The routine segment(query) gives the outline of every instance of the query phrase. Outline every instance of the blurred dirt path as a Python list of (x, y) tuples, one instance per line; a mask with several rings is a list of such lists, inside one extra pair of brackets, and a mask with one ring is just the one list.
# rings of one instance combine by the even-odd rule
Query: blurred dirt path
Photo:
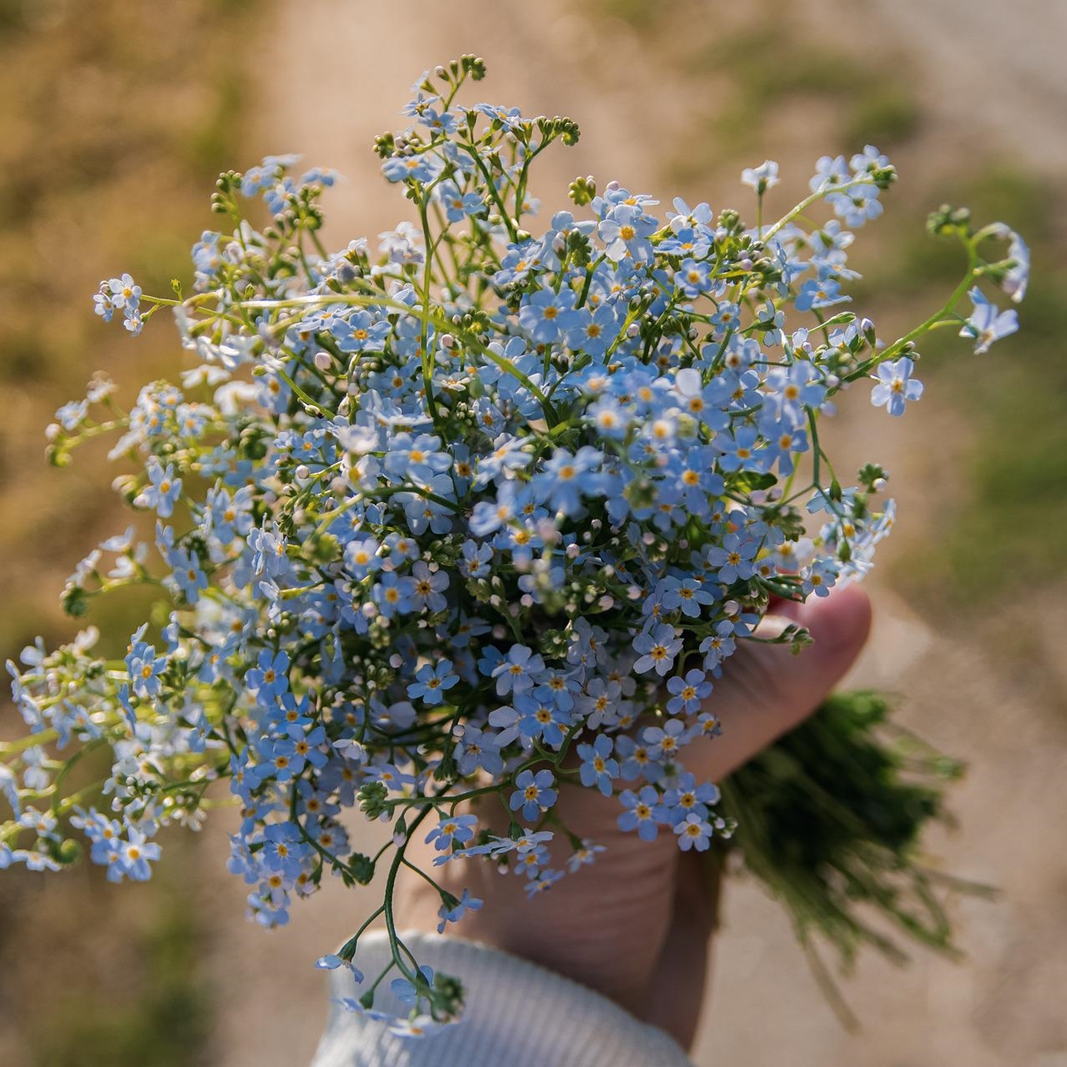
[[(944, 124), (953, 126), (965, 135), (980, 134), (1002, 150), (1018, 152), (1027, 163), (1049, 175), (1061, 175), (1067, 162), (1067, 0), (865, 0), (890, 36), (913, 51), (932, 111)], [(850, 7), (854, 24), (857, 4)]]
[[(924, 958), (902, 973), (869, 959), (847, 991), (866, 1028), (858, 1038), (843, 1033), (817, 992), (780, 910), (752, 885), (733, 883), (727, 896), (726, 929), (717, 941), (714, 991), (695, 1054), (695, 1064), (795, 1067), (1067, 1067), (1067, 1024), (1060, 1007), (1067, 984), (1067, 867), (1058, 848), (1067, 818), (1067, 792), (1057, 766), (1064, 750), (1064, 723), (1044, 718), (974, 642), (934, 635), (887, 592), (880, 591), (878, 629), (859, 678), (904, 693), (910, 718), (936, 743), (973, 762), (974, 772), (953, 798), (964, 833), (935, 845), (946, 869), (1001, 885), (1003, 903), (959, 905), (971, 958), (964, 966)], [(565, 1), (457, 0), (448, 4), (375, 5), (359, 0), (278, 0), (261, 68), (258, 141), (269, 151), (304, 153), (309, 164), (333, 165), (350, 180), (328, 197), (328, 242), (337, 245), (395, 224), (407, 205), (383, 180), (370, 146), (374, 134), (403, 124), (397, 112), (419, 72), (463, 52), (478, 52), (491, 64), (485, 98), (520, 106), (529, 113), (573, 113), (584, 128), (580, 146), (545, 156), (540, 189), (557, 191), (544, 211), (563, 206), (566, 185), (577, 173), (626, 178), (631, 188), (663, 192), (655, 144), (678, 145), (705, 102), (694, 96), (693, 82), (621, 23), (601, 28)], [(1067, 37), (1067, 0), (797, 0), (796, 11), (815, 36), (863, 51), (888, 49), (911, 57), (945, 153), (965, 152), (979, 140), (1051, 174), (1067, 162), (1067, 88), (1061, 54)], [(364, 907), (355, 894), (332, 887), (294, 910), (293, 927), (269, 934), (235, 923), (242, 889), (223, 873), (219, 878), (217, 968), (229, 978), (218, 1030), (219, 1067), (308, 1062), (325, 1009), (323, 984), (309, 963), (349, 934)], [(887, 440), (878, 458), (914, 466), (905, 434)], [(744, 18), (724, 5), (708, 6), (708, 18)], [(688, 16), (700, 5), (678, 4)]]

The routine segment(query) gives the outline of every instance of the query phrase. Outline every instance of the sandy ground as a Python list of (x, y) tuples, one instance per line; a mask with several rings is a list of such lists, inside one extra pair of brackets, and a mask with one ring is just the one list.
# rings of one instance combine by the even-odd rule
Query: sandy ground
[[(1067, 786), (1062, 771), (1067, 719), (1034, 678), (1063, 676), (1058, 637), (1067, 621), (1055, 591), (1036, 594), (1052, 616), (1047, 635), (1025, 650), (988, 652), (981, 619), (937, 635), (889, 590), (874, 585), (879, 618), (871, 651), (857, 669), (856, 680), (893, 689), (907, 696), (907, 717), (935, 743), (971, 762), (971, 774), (953, 798), (961, 829), (930, 844), (947, 870), (1001, 886), (998, 903), (963, 901), (954, 908), (970, 957), (961, 964), (920, 957), (904, 972), (868, 959), (846, 991), (865, 1027), (857, 1037), (845, 1033), (822, 1001), (780, 911), (755, 886), (737, 882), (727, 892), (724, 930), (716, 943), (714, 985), (693, 1057), (696, 1064), (905, 1067), (1067, 1067), (1067, 872), (1062, 829), (1067, 821)], [(576, 173), (625, 178), (630, 187), (665, 193), (652, 145), (677, 143), (699, 105), (685, 77), (623, 26), (600, 29), (560, 0), (531, 4), (462, 0), (445, 5), (372, 5), (361, 0), (282, 0), (261, 70), (261, 142), (272, 151), (302, 151), (311, 162), (335, 166), (351, 179), (328, 201), (333, 242), (380, 231), (400, 217), (405, 204), (382, 181), (369, 147), (373, 135), (392, 124), (416, 74), (447, 57), (474, 50), (491, 62), (485, 97), (538, 113), (571, 113), (584, 127), (581, 146), (547, 160), (541, 176), (547, 208), (562, 206), (566, 184)], [(1007, 6), (984, 0), (799, 0), (795, 11), (821, 36), (850, 47), (904, 50), (911, 56), (934, 122), (924, 137), (950, 153), (981, 147), (1021, 157), (1051, 175), (1067, 161), (1067, 87), (1061, 55), (1067, 38), (1067, 4), (1061, 0), (1018, 0)], [(293, 926), (269, 935), (233, 922), (241, 907), (241, 888), (221, 874), (215, 895), (217, 968), (225, 984), (216, 1063), (223, 1067), (307, 1062), (325, 1010), (322, 983), (309, 962), (350, 933), (363, 907), (353, 895), (331, 889), (294, 911)], [(862, 444), (913, 479), (902, 541), (936, 535), (936, 516), (921, 479), (934, 471), (922, 441), (883, 429)], [(953, 413), (928, 397), (921, 417), (942, 430)], [(863, 412), (841, 426), (846, 439), (870, 424)], [(725, 19), (725, 5), (707, 3), (708, 18)], [(797, 142), (816, 139), (806, 129), (786, 131)]]
[(1060, 174), (1067, 161), (1067, 82), (1063, 59), (1067, 35), (1067, 4), (1060, 0), (1014, 0), (1010, 4), (991, 0), (866, 0), (878, 28), (909, 49), (917, 60), (932, 113), (945, 127), (954, 129), (958, 144), (972, 146), (978, 137), (1002, 151), (1019, 153), (1031, 166), (1049, 174)]

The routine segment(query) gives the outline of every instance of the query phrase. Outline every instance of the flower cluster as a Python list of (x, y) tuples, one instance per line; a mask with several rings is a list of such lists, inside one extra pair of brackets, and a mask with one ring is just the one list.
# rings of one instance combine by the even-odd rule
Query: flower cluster
[[(928, 330), (955, 323), (980, 351), (1016, 326), (974, 287), (984, 276), (1018, 299), (1025, 289), (1026, 246), (1004, 226), (973, 232), (965, 215), (945, 209), (933, 226), (959, 237), (969, 256), (966, 278), (946, 306), (900, 340), (881, 344), (872, 323), (847, 310), (849, 231), (876, 217), (896, 171), (877, 150), (819, 160), (808, 197), (772, 225), (763, 222), (764, 196), (779, 180), (771, 161), (744, 174), (757, 199), (757, 222), (677, 200), (661, 220), (650, 197), (584, 178), (570, 186), (575, 211), (559, 211), (536, 236), (528, 227), (530, 164), (553, 142), (579, 138), (571, 119), (523, 117), (512, 108), (457, 103), (460, 85), (485, 73), (480, 60), (469, 56), (422, 79), (405, 111), (412, 127), (376, 140), (385, 179), (400, 186), (419, 219), (331, 254), (322, 246), (320, 196), (333, 174), (317, 169), (295, 176), (295, 157), (271, 157), (248, 173), (221, 175), (213, 205), (230, 229), (205, 233), (193, 249), (195, 292), (172, 299), (146, 297), (127, 275), (102, 284), (96, 311), (136, 332), (162, 308), (172, 307), (190, 363), (179, 385), (151, 382), (124, 413), (100, 380), (88, 400), (62, 409), (48, 435), (56, 463), (82, 438), (121, 430), (111, 455), (135, 463), (115, 484), (129, 505), (156, 520), (148, 544), (131, 529), (94, 549), (69, 580), (63, 602), (74, 615), (118, 585), (155, 584), (169, 603), (166, 626), (134, 632), (123, 661), (95, 656), (93, 630), (54, 652), (30, 647), (10, 670), (27, 737), (0, 747), (0, 787), (13, 815), (0, 829), (0, 866), (62, 867), (78, 850), (68, 828), (80, 829), (112, 880), (148, 878), (159, 827), (175, 821), (198, 828), (212, 783), (224, 778), (242, 813), (229, 868), (249, 885), (249, 913), (266, 926), (287, 922), (292, 900), (315, 892), (325, 874), (364, 885), (384, 863), (391, 872), (381, 913), (398, 947), (389, 892), (413, 837), (432, 843), (439, 863), (476, 855), (511, 868), (533, 896), (593, 860), (602, 847), (567, 832), (565, 790), (583, 786), (617, 798), (621, 829), (701, 851), (734, 827), (716, 811), (718, 789), (686, 772), (686, 747), (716, 736), (714, 683), (739, 643), (752, 641), (773, 597), (800, 600), (864, 574), (895, 516), (882, 468), (867, 464), (851, 488), (840, 485), (819, 442), (819, 420), (849, 385), (873, 378), (872, 402), (898, 415), (921, 395), (915, 342)], [(463, 996), (457, 981), (421, 970), (400, 950), (393, 961), (419, 1031), (457, 1016)], [(70, 794), (63, 787), (71, 751), (107, 750), (112, 768), (103, 785)], [(369, 855), (347, 810), (393, 824), (388, 844)], [(509, 833), (491, 833), (473, 799), (498, 792), (512, 818)], [(442, 891), (441, 928), (482, 903)], [(354, 970), (360, 932), (319, 965)], [(565, 869), (553, 866), (546, 843), (560, 833), (577, 847)], [(987, 263), (977, 249), (989, 238), (1010, 241), (1009, 257)], [(249, 198), (263, 198), (271, 220), (257, 230)], [(351, 1007), (368, 1012), (385, 972)], [(774, 640), (801, 646), (808, 635), (792, 626)], [(964, 321), (954, 306), (970, 290), (976, 310)], [(808, 220), (820, 201), (834, 214), (822, 226)]]

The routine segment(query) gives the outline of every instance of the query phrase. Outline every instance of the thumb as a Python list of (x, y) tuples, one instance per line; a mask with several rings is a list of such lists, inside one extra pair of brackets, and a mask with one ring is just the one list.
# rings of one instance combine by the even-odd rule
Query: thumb
[(823, 598), (816, 598), (802, 605), (784, 603), (755, 630), (757, 635), (774, 636), (788, 620), (808, 628), (815, 643), (794, 655), (787, 646), (743, 641), (728, 661), (722, 677), (703, 706), (722, 723), (722, 736), (694, 741), (685, 749), (684, 765), (700, 779), (714, 781), (723, 778), (814, 711), (855, 660), (867, 639), (871, 618), (870, 602), (862, 590), (854, 583)]

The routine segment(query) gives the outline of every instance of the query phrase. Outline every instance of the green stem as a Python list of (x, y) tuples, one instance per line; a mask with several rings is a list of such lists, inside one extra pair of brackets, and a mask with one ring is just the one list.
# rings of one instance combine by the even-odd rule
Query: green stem
[(809, 206), (830, 194), (837, 194), (861, 185), (871, 185), (871, 180), (869, 174), (843, 183), (818, 190), (802, 200), (781, 219), (772, 225), (762, 238), (765, 242), (769, 240), (787, 225), (805, 212)]

